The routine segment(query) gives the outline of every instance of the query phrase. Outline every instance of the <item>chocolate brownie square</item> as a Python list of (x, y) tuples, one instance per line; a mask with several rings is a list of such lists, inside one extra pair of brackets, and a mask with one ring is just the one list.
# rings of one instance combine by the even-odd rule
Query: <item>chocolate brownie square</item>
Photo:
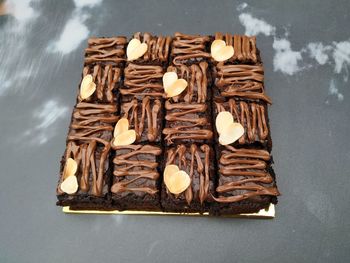
[(140, 65), (133, 63), (129, 63), (124, 71), (124, 86), (120, 88), (120, 92), (122, 96), (122, 101), (129, 101), (134, 98), (141, 99), (145, 96), (150, 96), (154, 98), (162, 98), (164, 93), (162, 78), (164, 73), (164, 69), (160, 66), (152, 65)]
[(214, 169), (213, 165), (214, 157), (213, 151), (209, 145), (205, 144), (200, 145), (192, 144), (187, 146), (183, 144), (171, 147), (166, 150), (165, 162), (164, 166), (169, 165), (177, 165), (179, 169), (185, 171), (189, 176), (191, 180), (190, 186), (183, 192), (177, 195), (170, 193), (163, 181), (162, 188), (161, 202), (164, 211), (173, 212), (197, 212), (202, 213), (208, 211), (209, 205), (212, 201), (212, 195), (214, 192)]
[(264, 80), (264, 73), (263, 68), (261, 64), (257, 65), (227, 65), (217, 64), (215, 70), (215, 87), (216, 95), (229, 98), (236, 97), (249, 100), (262, 100), (267, 103), (271, 104), (271, 100), (265, 93), (263, 84)]
[[(231, 99), (227, 100), (228, 101), (217, 99), (213, 102), (214, 114), (213, 119), (215, 120), (219, 112), (226, 111), (230, 112), (233, 116), (235, 122), (239, 122), (244, 128), (245, 132), (243, 136), (233, 144), (237, 145), (251, 145), (262, 146), (267, 147), (270, 151), (272, 147), (272, 141), (271, 141), (269, 124), (267, 112), (267, 104), (262, 102), (247, 101)], [(218, 139), (217, 133), (215, 138)], [(215, 130), (216, 133), (216, 127)]]
[(210, 88), (211, 84), (211, 75), (208, 68), (208, 63), (203, 61), (199, 63), (186, 66), (188, 65), (169, 66), (167, 70), (169, 72), (176, 72), (179, 79), (183, 79), (187, 81), (188, 85), (187, 88), (179, 95), (168, 99), (172, 102), (200, 103), (204, 103), (210, 100), (211, 96)]
[[(94, 93), (88, 98), (83, 101), (89, 102), (100, 103), (116, 103), (117, 99), (117, 91), (119, 86), (121, 82), (121, 77), (122, 71), (120, 68), (110, 64), (102, 65), (104, 64), (86, 64), (83, 70), (83, 78), (88, 74), (92, 76), (92, 80), (96, 85), (96, 89)], [(82, 100), (80, 97), (80, 88), (79, 90), (78, 101)]]
[(140, 64), (157, 65), (161, 66), (167, 64), (169, 58), (170, 48), (171, 43), (172, 39), (170, 36), (164, 36), (160, 35), (158, 36), (154, 36), (149, 33), (145, 32), (145, 33), (138, 32), (133, 35), (133, 39), (138, 39), (142, 43), (146, 43), (148, 48), (145, 54), (141, 57), (136, 60), (133, 60), (133, 63)]
[(130, 129), (134, 129), (136, 132), (136, 143), (146, 143), (144, 142), (160, 143), (161, 139), (161, 133), (163, 126), (163, 105), (161, 100), (157, 99), (152, 99), (149, 95), (140, 100), (134, 99), (129, 102), (121, 102), (121, 111), (120, 116), (128, 119)]
[(159, 211), (160, 209), (159, 191), (160, 187), (160, 175), (158, 170), (159, 164), (159, 157), (162, 153), (161, 147), (149, 145), (129, 145), (127, 146), (113, 146), (116, 152), (113, 161), (114, 166), (113, 179), (111, 190), (113, 207), (119, 210)]
[(211, 121), (211, 114), (210, 107), (205, 103), (172, 103), (166, 100), (165, 104), (166, 114), (165, 118), (166, 122), (166, 128), (162, 131), (166, 138), (164, 138), (166, 145), (170, 145), (174, 144), (194, 142), (201, 143), (206, 143), (211, 142), (213, 135)]
[(223, 215), (227, 214), (254, 213), (262, 209), (268, 208), (271, 203), (276, 204), (279, 193), (275, 181), (275, 176), (271, 164), (271, 157), (269, 152), (265, 149), (252, 147), (239, 148), (235, 148), (231, 146), (227, 146), (219, 148), (218, 172), (219, 176), (218, 181), (218, 185), (216, 189), (217, 196), (215, 199), (217, 208), (216, 213)]
[(209, 47), (210, 37), (208, 36), (194, 35), (190, 35), (184, 34), (177, 32), (174, 36), (172, 44), (171, 52), (172, 62), (174, 65), (187, 64), (191, 64), (196, 63), (210, 59), (211, 55), (210, 54)]
[[(224, 34), (217, 32), (214, 40), (224, 40), (227, 45), (233, 46), (234, 50), (234, 55), (228, 60), (223, 63), (226, 64), (255, 64), (261, 62), (260, 53), (256, 45), (256, 37), (254, 36), (239, 35), (233, 34), (228, 33)], [(212, 59), (212, 62), (217, 63), (216, 61)]]
[(88, 46), (85, 50), (85, 64), (98, 63), (121, 65), (125, 60), (125, 53), (127, 41), (126, 37), (120, 36), (113, 37), (107, 38), (104, 37), (100, 38), (90, 38), (88, 41)]

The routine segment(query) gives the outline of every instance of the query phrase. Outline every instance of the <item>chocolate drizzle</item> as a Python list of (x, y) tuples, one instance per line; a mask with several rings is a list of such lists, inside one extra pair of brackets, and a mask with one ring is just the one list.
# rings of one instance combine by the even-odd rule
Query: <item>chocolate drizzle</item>
[(88, 41), (88, 48), (85, 49), (86, 54), (85, 57), (85, 63), (90, 63), (103, 62), (119, 64), (125, 60), (125, 46), (127, 42), (126, 37), (113, 37), (111, 38), (90, 38)]
[(177, 65), (196, 62), (201, 61), (206, 58), (210, 58), (211, 56), (207, 51), (207, 45), (210, 39), (208, 36), (192, 35), (188, 35), (177, 32), (173, 40), (171, 53), (173, 58), (173, 65)]
[(205, 144), (200, 146), (200, 147), (192, 143), (190, 147), (186, 147), (185, 145), (181, 144), (176, 147), (168, 149), (167, 154), (167, 158), (166, 165), (174, 164), (178, 166), (180, 170), (183, 170), (188, 173), (191, 179), (191, 185), (182, 193), (178, 196), (176, 196), (171, 193), (167, 191), (167, 194), (175, 197), (176, 198), (180, 198), (184, 196), (189, 206), (193, 199), (199, 200), (201, 204), (208, 198), (210, 181), (210, 151), (211, 151), (209, 146)]
[(211, 130), (211, 126), (207, 111), (208, 109), (207, 104), (203, 104), (193, 103), (190, 104), (186, 103), (171, 103), (166, 100), (165, 107), (167, 111), (165, 118), (167, 122), (166, 128), (162, 131), (168, 144), (171, 144), (175, 141), (198, 141), (203, 142), (203, 140), (210, 140), (213, 134)]
[(227, 33), (224, 35), (221, 33), (216, 33), (215, 36), (215, 40), (219, 39), (225, 41), (226, 45), (230, 45), (234, 47), (234, 56), (228, 60), (232, 62), (234, 61), (247, 62), (257, 63), (259, 59), (258, 58), (257, 50), (256, 45), (256, 37), (254, 36), (234, 35)]
[[(160, 132), (162, 120), (160, 119), (161, 115), (162, 105), (160, 99), (152, 100), (148, 95), (142, 99), (142, 103), (136, 99), (131, 100), (133, 101), (123, 103), (121, 107), (121, 116), (127, 118), (129, 121), (130, 129), (135, 129), (137, 136), (137, 142), (145, 140), (151, 142), (160, 141)], [(143, 139), (144, 133), (147, 133), (147, 137)]]
[(191, 103), (189, 102), (203, 103), (207, 101), (208, 97), (208, 71), (207, 73), (208, 66), (208, 62), (201, 62), (197, 64), (193, 64), (189, 66), (184, 65), (174, 66), (169, 66), (167, 70), (169, 72), (176, 72), (179, 78), (185, 79), (188, 84), (187, 88), (179, 95), (170, 99), (175, 102), (184, 102)]
[(226, 203), (236, 202), (257, 196), (267, 195), (274, 196), (278, 196), (279, 192), (274, 184), (274, 179), (269, 171), (270, 154), (266, 150), (250, 149), (237, 149), (231, 146), (226, 146), (224, 150), (221, 153), (219, 164), (219, 172), (220, 174), (219, 185), (216, 190), (219, 194), (219, 198), (214, 198), (217, 202)]
[(266, 106), (253, 102), (238, 101), (231, 99), (226, 102), (215, 102), (216, 111), (216, 115), (222, 111), (229, 111), (234, 117), (234, 121), (241, 123), (243, 125), (245, 132), (243, 136), (239, 139), (239, 143), (242, 144), (258, 142), (264, 143), (268, 138), (269, 134), (269, 130), (267, 120)]
[(123, 95), (144, 96), (147, 95), (155, 97), (162, 97), (164, 92), (163, 85), (162, 86), (163, 68), (160, 66), (144, 65), (140, 65), (129, 63), (124, 72), (125, 76), (124, 85), (126, 87), (120, 88), (120, 93)]
[(148, 46), (147, 52), (140, 58), (136, 60), (136, 64), (138, 62), (142, 63), (153, 62), (159, 62), (164, 63), (168, 61), (169, 52), (170, 48), (171, 41), (171, 37), (167, 36), (168, 37), (163, 37), (162, 35), (158, 36), (153, 36), (149, 33), (146, 33), (142, 34), (138, 32), (134, 34), (133, 38), (138, 39), (142, 42), (146, 43)]
[(159, 147), (148, 145), (130, 145), (128, 146), (118, 146), (113, 148), (116, 150), (116, 156), (113, 161), (115, 168), (113, 173), (115, 177), (111, 192), (115, 194), (118, 194), (126, 192), (140, 192), (152, 195), (155, 195), (158, 191), (156, 187), (156, 181), (159, 177), (159, 174), (157, 170), (158, 164), (156, 160), (157, 156), (161, 155), (161, 150)]
[[(93, 66), (88, 65), (84, 67), (83, 72), (83, 77), (90, 73), (93, 77), (93, 81), (96, 85), (96, 90), (94, 94), (89, 98), (84, 101), (92, 101), (113, 103), (117, 99), (113, 93), (116, 88), (117, 83), (120, 81), (121, 73), (120, 68), (115, 67), (109, 64), (107, 65), (96, 64)], [(81, 100), (80, 95), (79, 96), (79, 100)]]

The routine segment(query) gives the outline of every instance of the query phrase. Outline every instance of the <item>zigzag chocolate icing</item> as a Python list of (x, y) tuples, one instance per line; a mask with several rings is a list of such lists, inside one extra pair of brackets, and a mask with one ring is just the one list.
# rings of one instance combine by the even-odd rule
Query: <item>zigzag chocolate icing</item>
[(119, 64), (125, 60), (125, 46), (127, 42), (126, 37), (120, 37), (102, 38), (90, 38), (88, 41), (88, 48), (85, 49), (86, 54), (85, 55), (85, 63), (91, 63), (102, 62)]
[(257, 196), (265, 195), (278, 196), (279, 192), (274, 184), (274, 179), (270, 173), (269, 168), (270, 155), (266, 150), (250, 149), (237, 149), (231, 146), (226, 146), (224, 150), (221, 153), (219, 163), (219, 174), (220, 172), (219, 184), (216, 190), (219, 194), (219, 198), (214, 198), (217, 202), (226, 203), (236, 202)]
[(189, 102), (203, 103), (208, 100), (208, 62), (201, 62), (197, 64), (193, 64), (189, 66), (184, 65), (174, 66), (169, 66), (167, 70), (169, 72), (176, 72), (179, 78), (185, 79), (188, 84), (187, 88), (179, 95), (175, 97), (170, 98), (171, 101), (178, 102), (184, 102), (191, 103)]

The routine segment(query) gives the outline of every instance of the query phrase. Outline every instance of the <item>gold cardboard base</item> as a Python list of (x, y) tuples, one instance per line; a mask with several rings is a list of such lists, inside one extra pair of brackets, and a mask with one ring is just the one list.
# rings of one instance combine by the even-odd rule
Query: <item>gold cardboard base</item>
[[(184, 213), (166, 212), (162, 212), (140, 211), (133, 211), (129, 210), (123, 211), (114, 210), (110, 211), (88, 210), (71, 210), (69, 206), (65, 206), (62, 210), (64, 213), (71, 214), (88, 214), (111, 215), (145, 215), (168, 216), (196, 216), (205, 217), (209, 216), (209, 213), (200, 214), (198, 213)], [(256, 213), (246, 214), (241, 214), (229, 216), (225, 216), (223, 217), (246, 218), (260, 218), (265, 219), (263, 218), (269, 219), (275, 217), (275, 206), (271, 203), (267, 210), (263, 209)]]

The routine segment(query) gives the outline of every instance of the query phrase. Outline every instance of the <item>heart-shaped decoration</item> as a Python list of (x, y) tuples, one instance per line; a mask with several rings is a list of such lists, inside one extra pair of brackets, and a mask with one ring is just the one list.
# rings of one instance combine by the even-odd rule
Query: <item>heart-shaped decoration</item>
[(121, 118), (117, 123), (114, 130), (114, 135), (113, 144), (116, 146), (122, 146), (129, 145), (135, 142), (136, 138), (136, 131), (134, 130), (129, 130), (129, 122), (127, 118)]
[(244, 127), (239, 123), (234, 122), (234, 120), (233, 116), (230, 112), (224, 111), (218, 114), (216, 118), (216, 128), (219, 135), (219, 143), (222, 145), (226, 145), (231, 144), (238, 140), (240, 137), (244, 135)]
[(212, 42), (211, 49), (211, 55), (216, 61), (221, 62), (230, 59), (234, 54), (234, 50), (233, 46), (227, 46), (225, 41), (221, 40), (215, 40)]
[(77, 164), (75, 160), (71, 158), (68, 158), (66, 162), (62, 177), (63, 178), (63, 182), (61, 183), (60, 187), (62, 191), (68, 194), (72, 194), (76, 192), (78, 189), (78, 183), (75, 174), (77, 170)]
[(178, 166), (174, 165), (167, 165), (164, 170), (164, 182), (166, 186), (169, 191), (170, 192), (174, 194), (179, 194), (183, 192), (190, 186), (191, 180), (188, 174), (184, 171), (179, 169)]
[(141, 57), (147, 52), (148, 46), (146, 43), (141, 43), (140, 40), (136, 39), (132, 39), (129, 43), (127, 47), (126, 54), (127, 52), (127, 60), (130, 61), (135, 60)]
[(163, 85), (166, 95), (167, 98), (178, 96), (180, 94), (185, 90), (188, 84), (186, 80), (182, 79), (178, 79), (176, 72), (166, 72), (163, 76)]
[(88, 74), (83, 78), (83, 79), (81, 83), (80, 90), (80, 96), (82, 100), (84, 100), (88, 98), (94, 93), (96, 89), (96, 85), (93, 81), (93, 79), (92, 75)]

